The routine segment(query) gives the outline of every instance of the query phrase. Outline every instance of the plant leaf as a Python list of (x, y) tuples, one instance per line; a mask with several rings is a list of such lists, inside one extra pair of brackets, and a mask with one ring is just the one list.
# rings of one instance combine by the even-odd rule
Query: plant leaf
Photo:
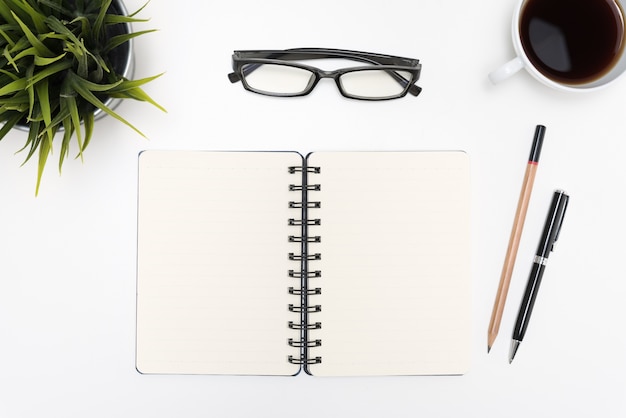
[(111, 73), (104, 59), (100, 55), (96, 54), (91, 54), (92, 57), (97, 65), (95, 69), (90, 73), (90, 79), (99, 82), (104, 79), (104, 73)]
[(30, 29), (30, 28), (21, 21), (13, 11), (12, 13), (14, 17), (30, 43), (37, 49), (39, 55), (44, 56), (51, 57), (55, 54), (42, 43), (38, 38)]
[(0, 4), (0, 15), (2, 16), (3, 20), (7, 22), (8, 23), (12, 23), (16, 24), (12, 14), (12, 10), (7, 1), (1, 1)]
[(78, 94), (87, 101), (93, 105), (126, 125), (132, 129), (140, 135), (145, 138), (145, 135), (135, 127), (107, 106), (92, 93), (86, 86), (86, 80), (79, 79), (75, 74), (74, 76), (69, 78), (71, 81), (71, 85)]
[[(64, 61), (59, 61), (43, 68), (43, 69), (34, 75), (33, 75), (32, 79), (28, 80), (28, 85), (32, 85), (37, 83), (44, 79), (48, 78), (55, 74), (65, 70), (71, 68), (72, 64), (71, 60), (62, 60)], [(0, 91), (0, 95), (2, 95), (1, 90)]]
[(67, 9), (62, 6), (60, 1), (50, 0), (39, 0), (40, 4), (49, 8), (55, 11), (59, 15), (71, 15), (71, 12)]
[(85, 16), (78, 16), (70, 23), (72, 23), (80, 22), (82, 29), (82, 33), (89, 33), (91, 30), (91, 25), (89, 19)]
[(30, 129), (28, 133), (27, 140), (24, 146), (17, 152), (20, 152), (30, 146), (29, 151), (22, 165), (26, 164), (34, 154), (38, 147), (40, 143), (40, 138), (38, 134), (39, 132), (40, 122), (36, 121), (32, 121), (30, 124)]
[(10, 31), (11, 33), (15, 33), (16, 28), (20, 28), (18, 27), (20, 26), (16, 25), (5, 24), (0, 26), (0, 35), (7, 43), (10, 47), (14, 46), (16, 42), (12, 38), (6, 31)]
[[(0, 68), (0, 77), (3, 76), (5, 76), (13, 80), (15, 80), (19, 78), (17, 75), (12, 72)], [(4, 84), (3, 82), (2, 84)]]
[(158, 108), (160, 110), (167, 113), (167, 110), (155, 101), (146, 93), (139, 87), (135, 87), (135, 88), (117, 93), (111, 93), (110, 96), (117, 98), (130, 98), (135, 100), (147, 102)]
[(80, 115), (76, 99), (75, 90), (69, 77), (63, 83), (60, 100), (64, 103), (69, 113), (70, 120), (74, 130), (76, 133), (77, 140), (79, 147), (79, 154), (82, 158), (83, 141), (82, 134), (80, 127)]
[(8, 95), (25, 89), (27, 85), (27, 81), (24, 77), (19, 79), (15, 80), (4, 86), (0, 88), (0, 96)]
[(153, 76), (147, 77), (140, 79), (133, 80), (123, 79), (123, 82), (118, 84), (117, 86), (111, 88), (108, 92), (122, 92), (126, 90), (131, 90), (137, 87), (139, 87), (163, 76), (166, 73), (162, 73)]
[(52, 122), (52, 114), (50, 102), (49, 91), (49, 83), (48, 79), (44, 79), (39, 83), (35, 85), (35, 87), (43, 118), (44, 124), (48, 129)]
[(59, 159), (59, 171), (61, 174), (63, 163), (65, 159), (69, 154), (69, 146), (74, 132), (73, 125), (69, 116), (69, 113), (65, 107), (64, 102), (61, 105), (61, 112), (67, 115), (62, 119), (62, 124), (64, 131), (61, 148), (61, 151)]
[(101, 4), (99, 7), (99, 12), (93, 26), (93, 31), (97, 36), (103, 32), (102, 28), (103, 28), (105, 18), (108, 10), (111, 4), (112, 0), (102, 0)]
[(52, 139), (45, 135), (41, 141), (39, 145), (39, 155), (38, 168), (36, 188), (35, 192), (35, 196), (37, 196), (41, 182), (41, 180), (43, 173), (48, 157), (52, 150)]
[(20, 114), (15, 114), (6, 120), (3, 125), (0, 129), (0, 140), (1, 140), (6, 136), (8, 132), (10, 132), (17, 123), (21, 120), (23, 116)]
[(36, 56), (37, 52), (36, 48), (32, 47), (21, 50), (16, 56), (12, 57), (11, 61), (17, 61), (24, 57), (29, 56)]
[(109, 25), (112, 24), (140, 23), (144, 23), (149, 21), (149, 19), (141, 18), (137, 18), (132, 15), (127, 15), (107, 14), (105, 20), (105, 24)]
[(22, 112), (29, 109), (29, 104), (27, 96), (21, 95), (12, 95), (14, 96), (4, 98), (0, 98), (0, 114), (4, 113), (4, 112), (9, 110)]
[(73, 124), (72, 124), (70, 115), (66, 105), (66, 101), (61, 101), (59, 114), (58, 114), (53, 121), (53, 124), (62, 124), (64, 131), (61, 148), (61, 152), (59, 158), (59, 172), (61, 172), (63, 163), (65, 159), (69, 154), (69, 148), (70, 142), (74, 132)]
[(90, 91), (99, 92), (107, 92), (123, 83), (124, 81), (122, 78), (114, 83), (106, 84), (102, 84), (94, 83), (82, 78), (77, 77), (75, 74), (71, 78), (73, 83), (79, 84), (84, 87)]
[(150, 0), (147, 1), (147, 2), (136, 11), (130, 14), (130, 15), (128, 16), (133, 17), (140, 13), (143, 9), (147, 7), (150, 2)]
[(108, 43), (107, 47), (105, 51), (107, 53), (119, 46), (127, 42), (131, 39), (135, 38), (139, 36), (158, 31), (155, 29), (147, 30), (134, 32), (126, 34), (118, 35), (111, 37)]
[(46, 26), (44, 22), (44, 16), (39, 9), (37, 10), (27, 1), (14, 2), (18, 7), (26, 13), (33, 23), (38, 33), (43, 33), (46, 31)]
[(48, 58), (37, 56), (34, 57), (34, 62), (36, 66), (47, 66), (52, 64), (53, 63), (62, 59), (66, 56), (66, 53), (63, 54), (56, 57)]
[(95, 116), (93, 112), (89, 112), (83, 116), (83, 123), (85, 130), (85, 138), (82, 151), (86, 149), (90, 142), (93, 135), (94, 129)]
[(81, 41), (80, 41), (73, 32), (55, 16), (49, 16), (44, 20), (49, 29), (56, 33), (61, 35), (65, 37), (74, 44), (78, 45), (82, 45)]
[(3, 54), (4, 58), (8, 61), (6, 62), (13, 67), (16, 73), (19, 73), (19, 69), (15, 60), (12, 56), (11, 57), (10, 51), (7, 47), (3, 50)]
[[(26, 90), (29, 100), (30, 108), (28, 116), (28, 121), (32, 120), (32, 118), (35, 102), (35, 92), (33, 86), (34, 85), (27, 85)], [(26, 79), (32, 79), (34, 72), (34, 65), (31, 65), (27, 68), (26, 73)]]

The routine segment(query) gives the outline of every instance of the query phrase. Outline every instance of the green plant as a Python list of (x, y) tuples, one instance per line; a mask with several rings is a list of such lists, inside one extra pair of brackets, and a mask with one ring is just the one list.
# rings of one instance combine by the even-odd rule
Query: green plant
[(131, 23), (146, 21), (135, 17), (145, 6), (134, 13), (124, 16), (109, 8), (113, 0), (0, 0), (0, 121), (3, 125), (0, 130), (0, 141), (15, 125), (25, 125), (28, 131), (26, 143), (20, 150), (27, 153), (25, 163), (38, 152), (38, 169), (36, 191), (38, 193), (44, 168), (53, 148), (53, 140), (58, 132), (61, 137), (59, 159), (59, 172), (69, 152), (71, 139), (76, 137), (80, 159), (91, 139), (94, 129), (94, 114), (97, 109), (124, 123), (143, 136), (139, 130), (111, 109), (109, 99), (131, 99), (148, 102), (164, 110), (142, 90), (141, 86), (161, 75), (130, 81), (115, 69), (115, 53), (130, 51), (129, 40), (154, 30), (120, 32), (120, 28), (129, 28)]

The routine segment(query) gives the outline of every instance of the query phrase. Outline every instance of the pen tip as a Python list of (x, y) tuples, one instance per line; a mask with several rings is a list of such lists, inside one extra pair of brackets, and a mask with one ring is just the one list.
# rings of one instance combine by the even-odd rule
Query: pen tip
[(509, 364), (511, 364), (519, 347), (520, 343), (520, 341), (512, 339), (511, 344), (509, 359)]

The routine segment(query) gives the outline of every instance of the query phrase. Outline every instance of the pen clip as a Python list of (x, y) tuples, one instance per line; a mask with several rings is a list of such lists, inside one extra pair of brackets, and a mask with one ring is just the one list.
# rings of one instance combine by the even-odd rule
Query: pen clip
[[(551, 246), (551, 251), (555, 250), (554, 249), (554, 245), (559, 237), (564, 219), (565, 214), (568, 206), (569, 201), (569, 197), (566, 193), (559, 189), (556, 193), (559, 195), (560, 200), (556, 210), (557, 214), (560, 214), (558, 220), (557, 218), (557, 222), (556, 233), (554, 239)], [(559, 211), (559, 207), (562, 206), (562, 210)]]

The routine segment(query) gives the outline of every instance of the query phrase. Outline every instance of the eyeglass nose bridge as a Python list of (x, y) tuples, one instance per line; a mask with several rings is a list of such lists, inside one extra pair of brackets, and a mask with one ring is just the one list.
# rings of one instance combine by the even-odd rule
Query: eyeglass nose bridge
[(327, 78), (336, 79), (339, 74), (340, 74), (340, 70), (333, 70), (329, 71), (323, 70), (318, 70), (318, 76), (320, 79), (323, 78)]
[(342, 95), (345, 95), (342, 88), (339, 78), (342, 73), (342, 70), (326, 70), (316, 69), (315, 73), (316, 77), (313, 77), (307, 87), (309, 91), (313, 89), (317, 84), (320, 80), (326, 78), (334, 80), (337, 87)]

